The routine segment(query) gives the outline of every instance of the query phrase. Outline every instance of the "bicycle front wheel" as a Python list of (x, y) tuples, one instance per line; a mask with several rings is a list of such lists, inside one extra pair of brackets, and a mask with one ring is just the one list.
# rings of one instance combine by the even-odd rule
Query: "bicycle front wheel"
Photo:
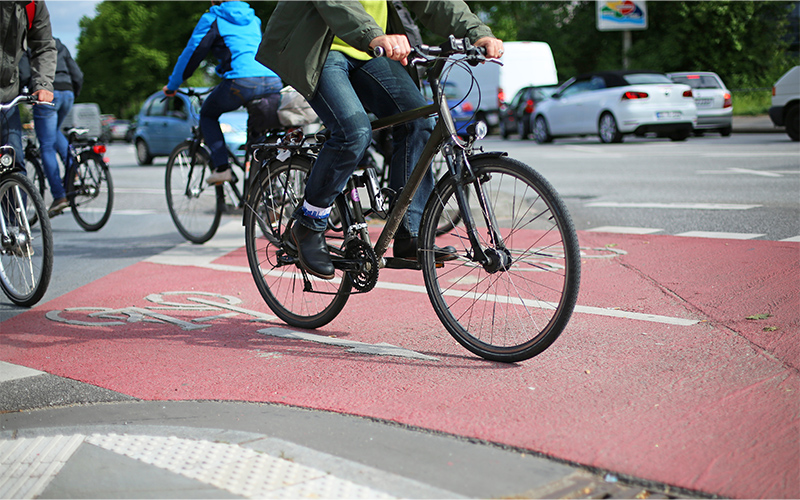
[(179, 232), (188, 240), (197, 244), (204, 243), (214, 236), (219, 226), (222, 213), (221, 200), (223, 196), (223, 187), (208, 185), (205, 181), (212, 172), (210, 156), (204, 148), (198, 147), (192, 159), (191, 154), (192, 141), (186, 141), (175, 148), (170, 156), (166, 168), (165, 179), (167, 203), (170, 214)]
[(32, 306), (42, 298), (48, 288), (53, 266), (53, 242), (50, 221), (42, 198), (26, 176), (21, 173), (3, 174), (0, 180), (0, 215), (3, 219), (5, 229), (2, 234), (2, 246), (0, 250), (0, 284), (6, 296), (15, 304), (22, 306)]
[[(456, 222), (448, 214), (458, 208), (455, 195), (456, 180), (443, 178), (427, 203), (420, 232), (422, 269), (429, 297), (437, 314), (449, 333), (468, 350), (486, 359), (504, 362), (521, 361), (539, 354), (553, 343), (567, 324), (577, 300), (580, 277), (580, 254), (578, 241), (571, 218), (557, 193), (540, 174), (518, 161), (502, 157), (484, 156), (470, 159), (477, 180), (464, 186), (482, 250), (486, 257), (485, 263), (477, 262), (463, 222)], [(458, 258), (441, 263), (434, 262), (433, 245), (443, 247), (450, 244), (458, 249)], [(448, 221), (454, 226), (449, 233), (441, 234), (436, 229)]]
[(113, 183), (109, 170), (101, 155), (93, 152), (84, 152), (79, 158), (79, 164), (74, 168), (69, 169), (69, 176), (67, 180), (67, 195), (73, 216), (79, 225), (86, 231), (96, 231), (102, 228), (110, 218), (114, 200)]
[[(311, 164), (308, 159), (296, 157), (286, 161), (276, 160), (265, 166), (250, 187), (246, 203), (244, 215), (246, 250), (249, 265), (257, 287), (268, 306), (277, 316), (291, 326), (310, 329), (317, 328), (330, 322), (338, 315), (349, 298), (351, 287), (350, 279), (338, 269), (333, 280), (320, 279), (301, 270), (294, 245), (289, 243), (288, 229), (292, 214), (302, 199)], [(336, 240), (329, 236), (329, 244)]]

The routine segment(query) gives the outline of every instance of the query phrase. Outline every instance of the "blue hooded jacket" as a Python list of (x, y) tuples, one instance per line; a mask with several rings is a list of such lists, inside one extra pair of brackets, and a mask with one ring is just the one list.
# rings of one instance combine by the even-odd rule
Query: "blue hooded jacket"
[(255, 60), (255, 55), (261, 41), (261, 22), (249, 5), (241, 1), (228, 1), (210, 8), (201, 18), (194, 30), (186, 47), (180, 56), (168, 81), (167, 88), (172, 91), (178, 89), (185, 80), (189, 78), (211, 51), (220, 62), (215, 71), (223, 79), (263, 77), (277, 77), (276, 74)]

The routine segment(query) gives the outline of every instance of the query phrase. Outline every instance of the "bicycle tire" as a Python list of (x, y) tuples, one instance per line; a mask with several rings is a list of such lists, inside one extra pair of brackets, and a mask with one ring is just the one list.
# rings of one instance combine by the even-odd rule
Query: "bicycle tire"
[(203, 244), (214, 236), (219, 226), (222, 214), (223, 185), (210, 186), (205, 183), (205, 179), (212, 173), (210, 153), (203, 147), (197, 147), (193, 166), (190, 156), (193, 141), (185, 141), (177, 146), (172, 152), (167, 163), (165, 174), (166, 195), (169, 212), (177, 229), (183, 237), (195, 244)]
[(109, 169), (101, 155), (87, 150), (79, 156), (78, 163), (74, 168), (70, 168), (67, 183), (67, 196), (73, 216), (78, 224), (85, 230), (91, 232), (97, 231), (105, 225), (111, 216), (114, 199), (113, 181)]
[[(492, 207), (495, 217), (488, 223), (474, 182), (464, 187), (470, 191), (470, 208), (482, 247), (487, 252), (505, 253), (502, 248), (488, 240), (490, 225), (499, 231), (511, 262), (505, 266), (484, 266), (470, 258), (472, 249), (463, 223), (456, 225), (450, 233), (438, 235), (436, 230), (444, 213), (455, 204), (455, 181), (451, 178), (441, 179), (426, 205), (420, 234), (421, 262), (426, 289), (434, 309), (448, 332), (463, 346), (474, 354), (492, 361), (515, 362), (531, 358), (548, 348), (559, 336), (567, 324), (577, 301), (580, 278), (580, 249), (572, 220), (564, 204), (552, 186), (537, 172), (517, 160), (502, 157), (485, 155), (471, 158), (470, 162), (484, 194), (487, 205)], [(441, 247), (452, 245), (458, 249), (458, 258), (437, 265), (432, 250), (434, 244)]]
[[(4, 236), (0, 253), (0, 286), (7, 297), (16, 305), (29, 307), (37, 303), (44, 295), (51, 279), (53, 264), (53, 246), (52, 231), (47, 211), (40, 195), (25, 174), (18, 172), (0, 176), (0, 214), (4, 219), (8, 232), (8, 239)], [(37, 222), (30, 223), (34, 213)]]
[[(47, 207), (47, 199), (49, 196), (49, 191), (46, 190), (46, 181), (42, 166), (37, 158), (29, 158), (26, 156), (25, 160), (26, 176), (40, 195), (46, 207)], [(32, 219), (28, 222), (35, 225), (38, 220), (38, 216), (35, 212), (31, 215)]]
[[(341, 312), (349, 297), (352, 283), (344, 272), (337, 270), (334, 280), (323, 280), (302, 271), (292, 245), (285, 245), (291, 216), (303, 197), (306, 179), (311, 168), (311, 160), (300, 157), (295, 157), (285, 161), (275, 160), (264, 166), (250, 187), (245, 205), (244, 217), (246, 250), (249, 266), (258, 290), (269, 307), (279, 318), (291, 326), (308, 329), (318, 328), (330, 322)], [(328, 231), (330, 247), (334, 237), (332, 231)]]

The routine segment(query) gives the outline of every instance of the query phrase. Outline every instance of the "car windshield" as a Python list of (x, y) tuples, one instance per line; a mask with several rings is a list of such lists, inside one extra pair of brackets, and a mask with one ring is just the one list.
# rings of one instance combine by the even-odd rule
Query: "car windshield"
[(662, 84), (666, 83), (671, 84), (673, 82), (663, 74), (651, 73), (633, 73), (629, 74), (623, 75), (624, 80), (630, 85), (645, 84)]
[(677, 83), (685, 84), (690, 86), (694, 89), (714, 89), (721, 88), (721, 86), (715, 77), (708, 75), (678, 75), (671, 78)]

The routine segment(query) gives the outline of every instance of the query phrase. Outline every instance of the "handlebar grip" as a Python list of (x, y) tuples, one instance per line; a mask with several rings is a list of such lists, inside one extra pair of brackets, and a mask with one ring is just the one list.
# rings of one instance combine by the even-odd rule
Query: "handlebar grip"
[(371, 50), (373, 57), (382, 57), (386, 56), (386, 54), (385, 50), (382, 46), (378, 46)]

